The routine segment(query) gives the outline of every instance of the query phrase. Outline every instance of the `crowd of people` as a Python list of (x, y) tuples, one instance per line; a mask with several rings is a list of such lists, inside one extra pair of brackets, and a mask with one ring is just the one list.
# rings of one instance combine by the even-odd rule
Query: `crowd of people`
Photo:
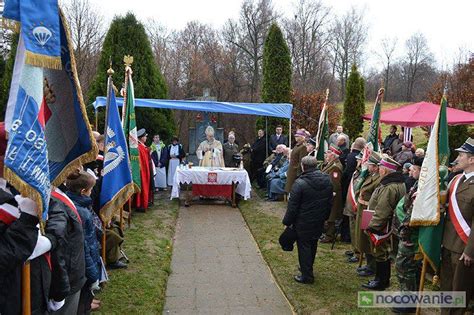
[[(87, 314), (100, 308), (100, 300), (94, 298), (94, 293), (100, 290), (103, 283), (108, 281), (107, 270), (123, 268), (127, 268), (128, 259), (122, 249), (124, 234), (118, 221), (102, 222), (100, 217), (99, 198), (101, 188), (103, 162), (104, 136), (97, 133), (94, 134), (100, 153), (95, 161), (82, 166), (71, 172), (64, 183), (58, 187), (54, 187), (51, 193), (48, 215), (41, 234), (36, 203), (32, 200), (21, 196), (18, 191), (3, 178), (3, 164), (6, 147), (4, 123), (0, 125), (0, 249), (0, 314), (21, 314), (21, 272), (24, 261), (30, 261), (31, 283), (31, 314)], [(102, 260), (102, 243), (104, 232), (106, 236), (105, 256)]]
[[(339, 233), (343, 241), (351, 243), (352, 249), (345, 253), (348, 263), (360, 262), (360, 267), (354, 269), (354, 275), (374, 278), (360, 285), (367, 290), (384, 290), (390, 286), (391, 266), (394, 262), (400, 291), (409, 293), (418, 291), (422, 264), (422, 257), (418, 244), (418, 228), (409, 225), (418, 186), (420, 173), (424, 158), (424, 150), (415, 147), (412, 142), (403, 141), (403, 133), (397, 134), (397, 127), (392, 125), (390, 133), (381, 144), (381, 154), (373, 150), (367, 160), (362, 161), (366, 142), (364, 138), (356, 138), (348, 150), (349, 140), (340, 125), (329, 139), (329, 147), (324, 156), (324, 162), (320, 163), (315, 156), (315, 140), (302, 128), (294, 134), (296, 143), (291, 151), (285, 146), (277, 146), (274, 152), (263, 164), (267, 180), (268, 200), (275, 200), (276, 194), (288, 194), (288, 206), (282, 223), (287, 227), (280, 238), (283, 250), (292, 250), (292, 242), (296, 241), (301, 274), (294, 277), (295, 281), (306, 284), (314, 283), (313, 267), (318, 243), (333, 243)], [(474, 139), (470, 138), (457, 150), (458, 156), (449, 169), (449, 206), (443, 205), (442, 215), (446, 217), (442, 244), (441, 287), (442, 291), (465, 291), (467, 304), (474, 295), (474, 237), (470, 230), (473, 226), (474, 214)], [(447, 314), (464, 314), (464, 308), (441, 310)], [(402, 314), (412, 312), (415, 308), (399, 307), (392, 310)], [(281, 189), (282, 180), (286, 180), (285, 189)]]

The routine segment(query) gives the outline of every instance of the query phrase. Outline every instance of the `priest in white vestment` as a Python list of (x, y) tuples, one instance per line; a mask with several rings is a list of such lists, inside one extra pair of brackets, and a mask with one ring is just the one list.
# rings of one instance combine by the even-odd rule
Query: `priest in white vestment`
[(221, 142), (214, 138), (214, 129), (212, 126), (208, 126), (205, 131), (206, 136), (206, 140), (202, 141), (196, 152), (196, 154), (199, 160), (199, 165), (205, 167), (224, 167), (223, 148)]

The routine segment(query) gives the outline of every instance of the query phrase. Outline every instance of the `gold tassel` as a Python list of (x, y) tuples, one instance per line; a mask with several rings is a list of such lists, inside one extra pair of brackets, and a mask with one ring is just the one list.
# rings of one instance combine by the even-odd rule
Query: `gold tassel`
[(130, 199), (134, 192), (133, 187), (134, 184), (130, 183), (125, 186), (117, 193), (113, 199), (108, 202), (101, 208), (99, 213), (101, 218), (102, 222), (109, 223), (112, 218), (121, 207)]
[(42, 214), (43, 204), (40, 193), (31, 186), (24, 181), (12, 170), (5, 166), (4, 169), (4, 175), (5, 180), (15, 187), (19, 191), (23, 197), (26, 197), (31, 199), (35, 202), (37, 206), (37, 210), (38, 218), (42, 221)]
[(28, 51), (26, 51), (25, 63), (31, 65), (39, 67), (47, 68), (57, 70), (61, 70), (62, 68), (61, 58), (58, 56), (59, 57), (54, 57), (38, 54)]

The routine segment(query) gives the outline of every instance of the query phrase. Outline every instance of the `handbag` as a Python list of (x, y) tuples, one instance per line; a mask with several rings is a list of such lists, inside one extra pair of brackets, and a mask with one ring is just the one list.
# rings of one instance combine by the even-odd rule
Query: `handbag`
[(297, 239), (297, 235), (296, 231), (293, 227), (289, 226), (285, 228), (285, 229), (281, 234), (279, 238), (279, 242), (282, 248), (282, 250), (287, 251), (293, 251), (294, 245)]

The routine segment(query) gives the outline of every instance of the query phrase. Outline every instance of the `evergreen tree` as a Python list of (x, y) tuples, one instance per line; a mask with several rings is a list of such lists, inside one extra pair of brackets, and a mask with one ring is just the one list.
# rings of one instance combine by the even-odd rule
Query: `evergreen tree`
[(362, 117), (365, 113), (365, 80), (361, 75), (360, 80), (360, 95), (359, 106), (360, 114)]
[(16, 34), (12, 37), (11, 48), (7, 60), (5, 61), (1, 57), (3, 64), (3, 68), (1, 72), (0, 79), (0, 117), (1, 121), (4, 121), (6, 108), (8, 100), (13, 71), (15, 60), (16, 52), (19, 36), (20, 35)]
[[(104, 41), (96, 76), (90, 87), (88, 95), (89, 100), (94, 100), (98, 96), (106, 96), (107, 72), (111, 62), (115, 72), (113, 76), (114, 83), (119, 90), (124, 80), (124, 72), (123, 59), (124, 55), (131, 55), (135, 59), (132, 65), (135, 93), (135, 97), (139, 98), (162, 99), (167, 97), (167, 89), (165, 81), (157, 65), (154, 60), (150, 42), (143, 26), (131, 12), (124, 16), (115, 17), (111, 24)], [(136, 108), (136, 119), (138, 128), (145, 128), (150, 136), (158, 132), (164, 140), (169, 140), (174, 133), (175, 127), (171, 110), (140, 108)], [(104, 122), (103, 110), (101, 110), (101, 115), (99, 115), (99, 130), (102, 130)]]
[[(289, 49), (281, 31), (277, 24), (273, 23), (270, 28), (268, 35), (265, 41), (263, 53), (263, 66), (262, 97), (262, 101), (266, 103), (289, 103), (291, 96), (291, 78), (292, 74), (291, 63), (291, 58)], [(287, 119), (277, 118), (268, 118), (268, 130), (271, 134), (277, 125), (281, 125), (285, 126), (289, 123)], [(257, 120), (257, 129), (265, 129), (265, 117), (259, 117)]]
[(363, 125), (362, 116), (365, 112), (364, 82), (357, 69), (355, 64), (351, 67), (351, 72), (347, 80), (346, 91), (343, 110), (343, 125), (345, 133), (352, 139), (358, 138), (363, 130)]

